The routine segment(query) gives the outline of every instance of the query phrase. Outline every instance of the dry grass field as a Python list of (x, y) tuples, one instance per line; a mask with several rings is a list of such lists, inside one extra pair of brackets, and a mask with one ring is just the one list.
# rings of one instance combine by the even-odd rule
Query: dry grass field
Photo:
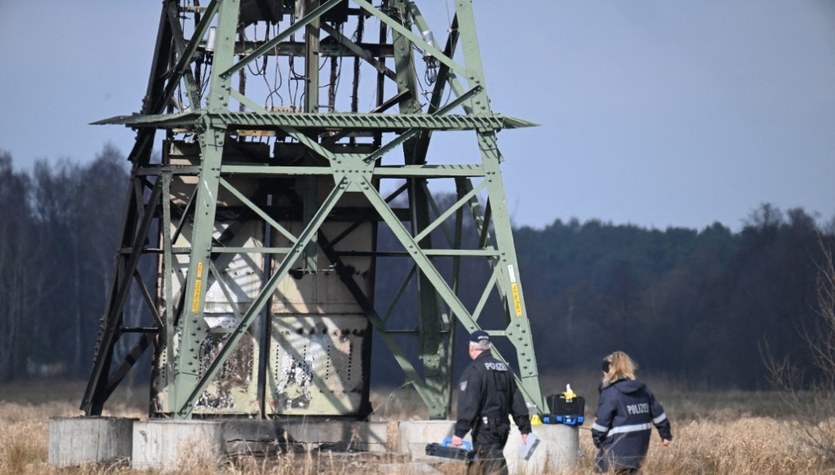
[[(655, 433), (643, 474), (802, 474), (835, 473), (835, 465), (805, 443), (791, 414), (772, 393), (682, 391), (658, 386), (653, 388), (664, 404), (673, 423), (675, 440), (669, 448), (663, 448)], [(84, 386), (77, 383), (44, 383), (0, 387), (0, 474), (126, 474), (155, 472), (135, 471), (123, 466), (93, 466), (59, 470), (47, 465), (49, 417), (80, 415), (77, 405)], [(402, 465), (392, 471), (386, 464), (400, 461), (394, 456), (359, 457), (340, 454), (297, 453), (285, 453), (269, 459), (240, 459), (227, 461), (219, 465), (200, 463), (177, 473), (262, 474), (370, 474), (379, 473), (402, 474), (419, 473), (416, 466)], [(417, 405), (407, 387), (375, 395), (376, 419), (421, 418), (422, 414), (409, 412)], [(111, 399), (109, 415), (144, 417), (141, 404), (144, 394), (123, 392)], [(580, 431), (582, 457), (571, 473), (590, 473), (594, 452), (587, 424)], [(587, 418), (591, 419), (596, 401), (593, 382), (573, 386), (578, 393), (587, 395)], [(439, 467), (445, 473), (463, 473), (458, 464), (450, 463)]]

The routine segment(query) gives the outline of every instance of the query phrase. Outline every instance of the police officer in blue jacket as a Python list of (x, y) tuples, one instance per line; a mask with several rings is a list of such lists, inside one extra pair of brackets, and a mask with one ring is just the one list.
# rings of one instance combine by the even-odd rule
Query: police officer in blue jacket
[(596, 419), (591, 428), (594, 445), (600, 449), (595, 459), (597, 472), (606, 472), (610, 470), (620, 474), (633, 474), (638, 472), (647, 453), (653, 424), (662, 438), (662, 446), (667, 447), (672, 439), (671, 426), (662, 406), (656, 399), (645, 383), (634, 379), (637, 366), (627, 354), (618, 350), (603, 359), (602, 369), (604, 373), (600, 390)]
[(502, 453), (509, 436), (510, 427), (509, 414), (513, 418), (520, 431), (523, 444), (527, 442), (527, 437), (531, 430), (526, 403), (515, 381), (513, 372), (508, 366), (490, 355), (492, 347), (488, 334), (480, 330), (471, 333), (469, 343), (469, 356), (473, 361), (465, 370), (459, 382), (457, 420), (454, 428), (453, 445), (461, 445), (462, 439), (468, 431), (472, 431), (473, 448), (476, 453), (475, 459), (468, 469), (468, 474), (508, 474), (507, 463)]

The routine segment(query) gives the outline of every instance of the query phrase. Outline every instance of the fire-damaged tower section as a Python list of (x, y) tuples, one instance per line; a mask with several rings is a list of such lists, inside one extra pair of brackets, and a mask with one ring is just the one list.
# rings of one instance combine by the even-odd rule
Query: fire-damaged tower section
[[(370, 413), (369, 386), (371, 359), (393, 356), (435, 419), (449, 416), (454, 331), (484, 329), (514, 351), (522, 388), (529, 401), (544, 409), (501, 175), (497, 131), (533, 124), (492, 112), (486, 90), (470, 0), (455, 0), (449, 10), (427, 2), (443, 23), (434, 31), (414, 0), (311, 0), (164, 0), (148, 87), (140, 113), (103, 120), (99, 124), (122, 124), (138, 131), (130, 155), (132, 177), (119, 252), (82, 409), (89, 415), (100, 415), (106, 401), (144, 352), (152, 355), (151, 417), (321, 415), (364, 417)], [(374, 299), (384, 270), (388, 297)], [(477, 298), (462, 298), (464, 288)]]

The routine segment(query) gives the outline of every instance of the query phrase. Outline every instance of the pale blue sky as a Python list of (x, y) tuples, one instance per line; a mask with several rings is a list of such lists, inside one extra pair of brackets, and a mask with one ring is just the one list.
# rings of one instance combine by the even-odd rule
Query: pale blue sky
[[(515, 224), (542, 227), (557, 218), (597, 219), (663, 229), (671, 225), (701, 229), (716, 220), (735, 229), (763, 201), (785, 209), (801, 207), (827, 221), (835, 214), (835, 47), (835, 2), (824, 0), (537, 0), (528, 1), (474, 0), (492, 107), (498, 112), (535, 121), (541, 127), (501, 132), (499, 144), (507, 160), (503, 168), (509, 206)], [(87, 126), (93, 120), (138, 111), (145, 91), (158, 22), (160, 1), (75, 0), (0, 0), (0, 148), (11, 152), (16, 167), (27, 170), (35, 159), (89, 161), (109, 141), (126, 153), (133, 142), (134, 132), (121, 126)], [(418, 1), (423, 10), (446, 7), (441, 0)]]

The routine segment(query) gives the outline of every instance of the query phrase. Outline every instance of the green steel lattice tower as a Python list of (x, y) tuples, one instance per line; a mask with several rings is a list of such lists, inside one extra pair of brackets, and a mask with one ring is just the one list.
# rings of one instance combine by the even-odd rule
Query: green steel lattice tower
[[(369, 378), (373, 334), (387, 348), (435, 419), (449, 416), (455, 328), (486, 330), (515, 352), (521, 385), (529, 402), (544, 407), (501, 176), (496, 134), (502, 129), (534, 125), (490, 110), (470, 0), (430, 6), (444, 9), (442, 29), (434, 29), (415, 1), (383, 0), (377, 5), (361, 0), (164, 0), (148, 87), (141, 113), (102, 120), (99, 124), (122, 124), (138, 131), (131, 154), (132, 178), (118, 258), (82, 407), (88, 415), (100, 415), (106, 400), (145, 352), (152, 354), (151, 416), (238, 415), (265, 417), (280, 415), (334, 415), (364, 417), (370, 413)], [(126, 303), (132, 294), (145, 303), (144, 325), (126, 325)], [(397, 289), (384, 305), (374, 296), (383, 270), (393, 270), (385, 282)], [(384, 234), (396, 246), (381, 249)], [(478, 296), (465, 302), (463, 288)]]

